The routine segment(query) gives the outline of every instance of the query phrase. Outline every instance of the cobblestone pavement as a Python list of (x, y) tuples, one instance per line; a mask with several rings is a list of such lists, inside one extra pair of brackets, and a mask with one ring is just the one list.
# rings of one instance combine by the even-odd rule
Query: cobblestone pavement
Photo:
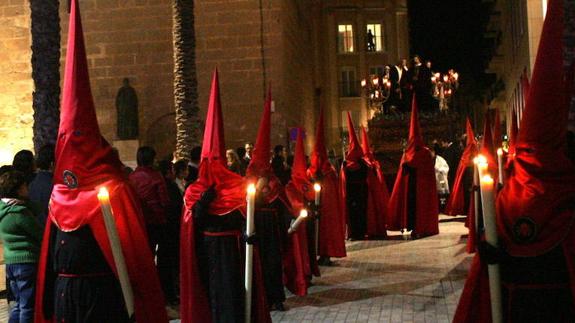
[[(348, 258), (336, 261), (336, 267), (321, 267), (322, 277), (314, 279), (314, 286), (309, 289), (309, 295), (302, 297), (289, 297), (285, 304), (289, 310), (285, 312), (272, 312), (273, 322), (295, 322), (299, 323), (324, 322), (389, 322), (422, 323), (451, 322), (464, 282), (471, 259), (465, 252), (465, 240), (461, 236), (467, 232), (463, 224), (463, 218), (440, 216), (440, 235), (417, 240), (405, 240), (399, 235), (392, 232), (388, 240), (376, 241), (347, 242)], [(8, 322), (6, 300), (0, 299), (0, 322)], [(0, 265), (0, 289), (4, 289), (4, 265)]]
[(417, 240), (404, 240), (398, 235), (390, 235), (390, 240), (351, 242), (347, 245), (348, 257), (337, 261), (335, 267), (321, 267), (322, 277), (313, 279), (315, 286), (311, 287), (306, 297), (289, 297), (286, 303), (289, 310), (285, 312), (272, 312), (273, 322), (296, 322), (300, 323), (315, 322), (426, 322), (450, 322), (453, 317), (471, 259), (465, 252), (465, 240), (460, 237), (467, 232), (460, 218), (441, 216), (440, 235)]

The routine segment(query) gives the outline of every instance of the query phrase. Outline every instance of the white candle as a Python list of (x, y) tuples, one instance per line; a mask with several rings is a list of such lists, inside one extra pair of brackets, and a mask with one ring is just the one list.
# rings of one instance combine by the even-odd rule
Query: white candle
[(289, 229), (288, 232), (290, 234), (294, 233), (298, 228), (301, 223), (308, 217), (308, 212), (306, 209), (302, 209), (300, 212), (300, 214), (295, 221), (291, 224)]
[[(251, 322), (252, 287), (253, 273), (253, 245), (246, 242), (245, 271), (245, 292), (246, 290), (245, 298), (245, 322)], [(247, 190), (247, 197), (246, 195), (247, 204), (246, 236), (250, 237), (255, 233), (254, 222), (255, 200), (256, 188), (254, 184), (249, 184)]]
[[(490, 174), (486, 174), (482, 176), (480, 181), (482, 202), (486, 241), (492, 246), (497, 247), (498, 245), (498, 241), (496, 223), (494, 184), (494, 181)], [(499, 323), (503, 322), (502, 315), (501, 292), (500, 273), (498, 264), (489, 264), (488, 267), (489, 280), (493, 323)]]
[[(318, 183), (314, 183), (315, 199), (315, 203), (317, 210), (317, 212), (320, 212), (320, 199), (322, 186)], [(314, 223), (315, 225), (315, 253), (317, 257), (319, 250), (319, 220), (316, 216)]]
[(500, 148), (497, 150), (498, 162), (498, 184), (503, 185), (504, 183), (504, 176), (503, 167), (504, 169), (503, 162), (503, 150), (504, 149)]
[(314, 185), (315, 197), (315, 205), (318, 206), (320, 205), (320, 201), (321, 191), (322, 188), (320, 184), (319, 183), (315, 183)]
[(479, 217), (481, 216), (479, 213), (480, 198), (479, 181), (479, 173), (478, 166), (479, 160), (476, 156), (473, 160), (474, 164), (474, 168), (473, 189), (474, 199), (475, 229), (476, 237), (479, 237)]
[(124, 257), (111, 206), (108, 191), (105, 187), (101, 187), (97, 195), (101, 208), (106, 229), (115, 265), (127, 312), (129, 317), (132, 317), (134, 313), (134, 302), (132, 286), (131, 286)]

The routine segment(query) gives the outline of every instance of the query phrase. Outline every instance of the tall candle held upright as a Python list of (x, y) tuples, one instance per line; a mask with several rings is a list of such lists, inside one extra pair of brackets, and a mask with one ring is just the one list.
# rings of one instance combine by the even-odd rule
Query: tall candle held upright
[(503, 162), (503, 150), (504, 149), (500, 148), (497, 150), (498, 164), (498, 183), (501, 185), (505, 184), (504, 183), (504, 176), (503, 167), (504, 169)]
[[(488, 174), (483, 174), (480, 181), (484, 223), (485, 227), (485, 233), (486, 241), (492, 246), (497, 247), (498, 243), (496, 223), (494, 184), (493, 178)], [(488, 269), (490, 292), (493, 323), (499, 323), (503, 322), (501, 296), (501, 285), (499, 265), (497, 264), (489, 264)]]
[(314, 185), (315, 197), (315, 205), (318, 206), (320, 205), (321, 193), (322, 188), (320, 184), (319, 183), (315, 183)]
[[(251, 322), (252, 287), (253, 273), (253, 245), (246, 242), (245, 275), (245, 322)], [(247, 204), (246, 231), (246, 236), (250, 237), (255, 233), (254, 223), (255, 201), (256, 188), (254, 184), (249, 184), (247, 190), (247, 194), (246, 198)]]
[[(315, 197), (315, 205), (318, 213), (319, 212), (320, 212), (321, 189), (322, 189), (321, 185), (319, 183), (315, 183), (314, 185)], [(314, 222), (315, 228), (315, 252), (316, 256), (318, 255), (319, 251), (319, 219), (315, 217), (315, 224)]]
[(288, 233), (291, 234), (295, 232), (298, 228), (301, 223), (306, 219), (308, 215), (308, 211), (306, 209), (302, 209), (300, 212), (300, 214), (292, 224), (291, 224), (289, 230), (288, 228)]
[(124, 257), (112, 210), (108, 191), (105, 187), (101, 187), (97, 195), (101, 208), (106, 230), (110, 245), (117, 273), (125, 304), (128, 315), (130, 318), (134, 313), (134, 300), (132, 287), (130, 282)]

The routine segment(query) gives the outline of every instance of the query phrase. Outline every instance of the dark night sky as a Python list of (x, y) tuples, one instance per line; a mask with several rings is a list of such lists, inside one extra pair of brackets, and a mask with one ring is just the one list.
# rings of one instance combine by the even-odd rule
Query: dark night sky
[(480, 0), (408, 0), (410, 20), (411, 46), (411, 54), (419, 54), (423, 59), (432, 61), (432, 70), (445, 71), (449, 68), (453, 67), (459, 72), (475, 78), (480, 78), (485, 68), (485, 61), (482, 50), (483, 44), (482, 30), (487, 18), (487, 11)]

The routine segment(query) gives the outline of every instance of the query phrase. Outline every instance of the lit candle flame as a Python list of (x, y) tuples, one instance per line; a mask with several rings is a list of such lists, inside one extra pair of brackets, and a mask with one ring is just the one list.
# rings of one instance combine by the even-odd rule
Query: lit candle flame
[(308, 214), (308, 211), (306, 209), (302, 209), (300, 212), (300, 215), (299, 216), (303, 218), (307, 218)]
[(474, 158), (474, 163), (477, 164), (486, 164), (487, 162), (487, 161), (486, 157), (480, 154), (478, 155)]
[(498, 156), (502, 156), (503, 154), (503, 149), (502, 148), (498, 148), (497, 153)]
[(250, 183), (247, 188), (247, 193), (250, 195), (255, 195), (256, 191), (256, 188), (254, 184), (252, 183)]
[(106, 187), (101, 187), (98, 192), (97, 196), (100, 201), (108, 201), (109, 199), (109, 193)]
[(494, 181), (491, 175), (487, 174), (488, 175), (484, 175), (481, 179), (481, 183), (484, 184), (489, 185), (493, 185)]
[(314, 190), (317, 192), (321, 191), (321, 185), (317, 183), (315, 183), (314, 186)]

